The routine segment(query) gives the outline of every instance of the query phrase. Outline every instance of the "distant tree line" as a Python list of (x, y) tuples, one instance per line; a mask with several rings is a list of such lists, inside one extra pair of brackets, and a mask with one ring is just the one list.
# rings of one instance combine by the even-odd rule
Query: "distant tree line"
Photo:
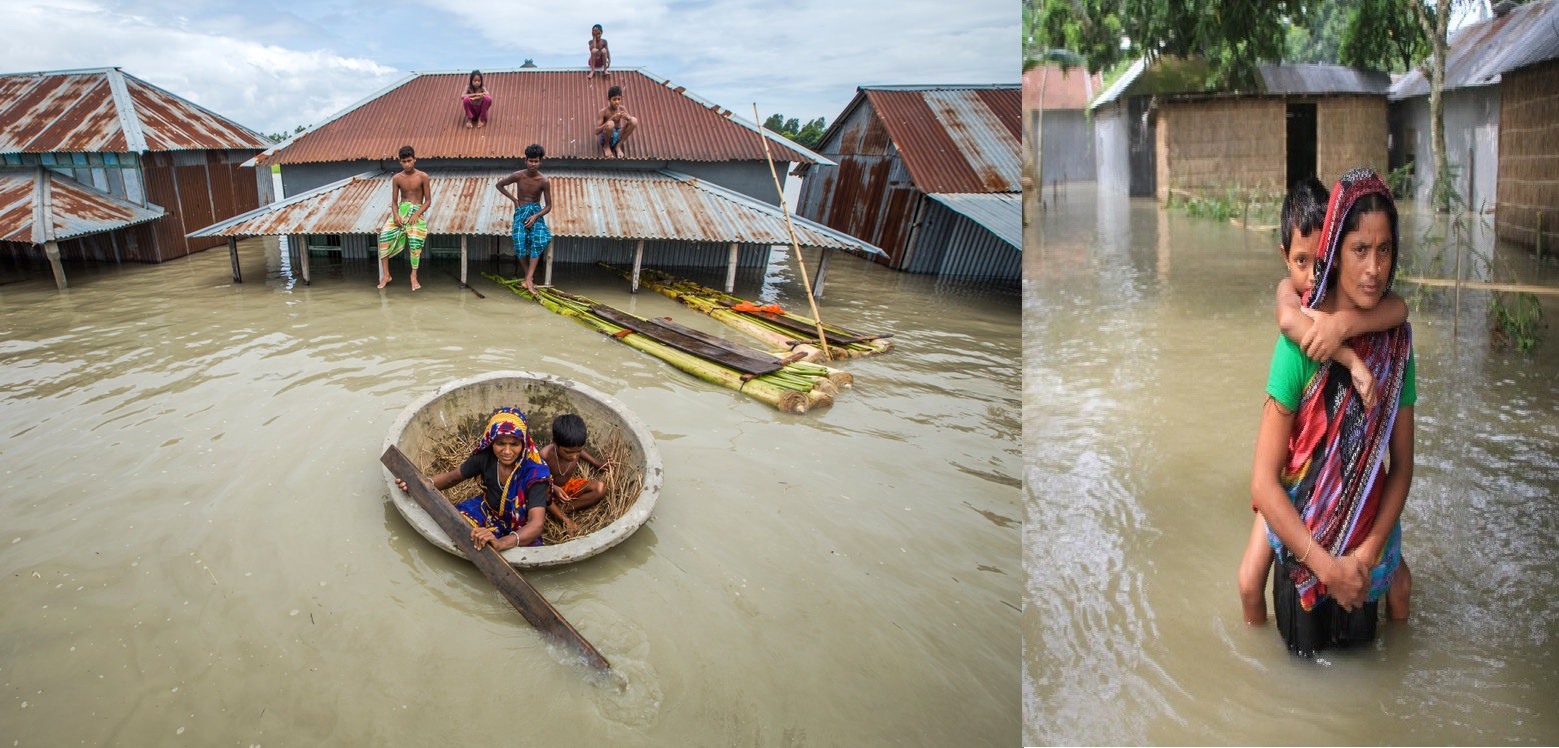
[(291, 137), (296, 134), (304, 131), (306, 127), (302, 125), (297, 125), (291, 133), (279, 132), (266, 134), (265, 137), (274, 143), (279, 143)]
[(795, 117), (787, 119), (781, 114), (776, 113), (766, 119), (763, 126), (770, 131), (780, 134), (804, 147), (811, 149), (819, 145), (826, 127), (824, 118), (820, 117), (807, 123), (803, 127)]

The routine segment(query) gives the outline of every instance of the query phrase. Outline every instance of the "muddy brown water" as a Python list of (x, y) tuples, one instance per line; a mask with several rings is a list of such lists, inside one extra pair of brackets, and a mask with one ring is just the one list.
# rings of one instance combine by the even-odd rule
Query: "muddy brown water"
[[(247, 283), (232, 284), (227, 253), (219, 249), (157, 266), (69, 266), (71, 288), (59, 293), (43, 267), (0, 266), (0, 744), (466, 745), (495, 738), (521, 744), (707, 745), (1014, 744), (1020, 740), (1021, 535), (1020, 306), (1018, 292), (903, 275), (850, 257), (834, 258), (822, 310), (826, 320), (896, 336), (894, 353), (840, 363), (856, 380), (831, 408), (796, 416), (703, 382), (476, 278), (484, 299), (457, 286), (450, 261), (429, 261), (414, 295), (398, 258), (393, 287), (377, 292), (373, 264), (313, 261), (311, 286), (292, 280), (274, 240), (239, 245)], [(653, 429), (665, 464), (665, 485), (652, 520), (621, 545), (581, 563), (525, 575), (614, 664), (614, 676), (600, 679), (537, 636), (476, 570), (413, 533), (389, 502), (377, 457), (388, 426), (414, 396), (473, 373), (502, 369), (546, 370), (618, 397)], [(666, 316), (727, 338), (739, 335), (650, 291), (631, 296), (621, 278), (592, 267), (558, 265), (557, 284), (644, 316)], [(739, 276), (737, 293), (804, 308), (798, 273), (782, 259)], [(723, 270), (694, 278), (719, 286)]]
[[(1023, 686), (1026, 744), (1552, 744), (1559, 741), (1559, 547), (1559, 341), (1550, 322), (1559, 314), (1555, 296), (1543, 297), (1547, 338), (1529, 355), (1491, 344), (1486, 292), (1435, 295), (1412, 313), (1418, 364), (1415, 472), (1404, 516), (1404, 554), (1414, 569), (1414, 615), (1405, 625), (1385, 625), (1375, 645), (1304, 662), (1287, 654), (1274, 628), (1244, 625), (1235, 587), (1235, 569), (1250, 527), (1248, 480), (1274, 334), (1271, 296), (1281, 273), (1275, 237), (1159, 209), (1152, 201), (1097, 194), (1089, 187), (1065, 190), (1029, 235), (1024, 293), (1025, 575)], [(1487, 226), (1473, 228), (1469, 240), (1525, 282), (1559, 287), (1555, 266), (1495, 244)], [(1455, 256), (1419, 241), (1426, 219), (1416, 214), (1405, 223), (1404, 243), (1419, 267), (1450, 276)], [(1469, 277), (1487, 277), (1486, 267), (1464, 260)]]

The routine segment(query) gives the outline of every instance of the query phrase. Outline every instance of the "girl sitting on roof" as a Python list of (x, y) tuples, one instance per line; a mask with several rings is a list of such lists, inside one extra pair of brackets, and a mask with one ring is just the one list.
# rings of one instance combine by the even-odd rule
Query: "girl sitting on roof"
[(466, 120), (465, 126), (469, 128), (474, 127), (485, 127), (492, 101), (492, 96), (485, 90), (483, 75), (479, 70), (472, 70), (468, 80), (468, 88), (462, 96), (463, 107)]

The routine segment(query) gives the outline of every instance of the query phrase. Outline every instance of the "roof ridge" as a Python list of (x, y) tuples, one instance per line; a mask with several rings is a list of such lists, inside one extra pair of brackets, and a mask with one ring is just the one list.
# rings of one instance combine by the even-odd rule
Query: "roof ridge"
[(135, 153), (145, 153), (148, 149), (147, 141), (125, 79), (125, 75), (121, 69), (113, 68), (105, 72), (115, 106), (116, 114), (120, 123), (121, 131), (124, 135), (127, 149)]

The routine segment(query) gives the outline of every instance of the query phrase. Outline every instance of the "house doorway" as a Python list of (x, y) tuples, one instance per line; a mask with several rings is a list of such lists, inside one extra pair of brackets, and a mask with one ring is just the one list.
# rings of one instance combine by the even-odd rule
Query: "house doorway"
[(1316, 175), (1317, 163), (1317, 108), (1315, 103), (1292, 103), (1287, 105), (1286, 117), (1287, 161), (1286, 186), (1291, 187), (1294, 183), (1303, 178)]

